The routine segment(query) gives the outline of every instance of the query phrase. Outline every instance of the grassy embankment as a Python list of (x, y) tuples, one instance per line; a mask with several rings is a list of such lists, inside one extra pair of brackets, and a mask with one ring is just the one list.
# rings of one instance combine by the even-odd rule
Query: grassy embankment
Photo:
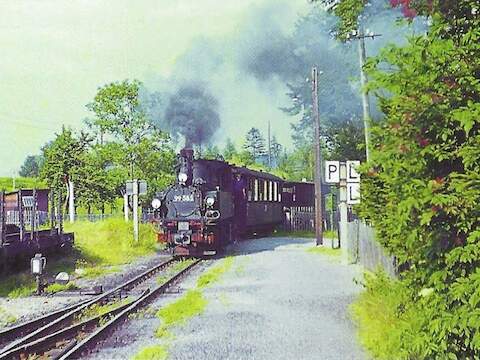
[[(73, 224), (65, 224), (65, 231), (75, 233), (75, 245), (71, 254), (47, 262), (47, 276), (55, 276), (58, 272), (65, 271), (71, 274), (75, 273), (77, 277), (93, 278), (107, 273), (118, 271), (118, 265), (132, 262), (135, 258), (152, 253), (156, 250), (155, 234), (151, 226), (147, 224), (140, 224), (140, 240), (137, 244), (132, 238), (133, 223), (126, 223), (122, 218), (114, 218), (98, 222), (79, 221)], [(12, 298), (30, 295), (35, 288), (34, 280), (29, 271), (19, 273), (8, 276), (0, 280), (0, 297), (8, 297)], [(66, 286), (52, 285), (48, 287), (46, 291), (55, 292), (67, 289), (71, 289), (75, 286), (73, 283)]]
[(405, 301), (405, 297), (408, 292), (399, 281), (390, 278), (383, 272), (377, 272), (374, 274), (370, 273), (366, 273), (364, 283), (365, 289), (350, 307), (350, 312), (358, 327), (358, 335), (360, 343), (364, 346), (373, 358), (378, 359), (411, 359), (411, 354), (402, 353), (400, 343), (405, 340), (401, 338), (405, 332), (406, 327), (415, 327), (418, 319), (422, 319), (422, 315), (415, 310), (415, 307), (407, 308), (402, 308)]
[(144, 348), (134, 357), (134, 360), (162, 360), (167, 358), (168, 354), (169, 341), (174, 337), (170, 331), (173, 327), (185, 324), (188, 320), (204, 312), (208, 303), (207, 299), (203, 296), (203, 290), (207, 287), (220, 280), (223, 274), (230, 270), (233, 265), (234, 258), (230, 257), (224, 259), (217, 265), (211, 268), (199, 277), (195, 288), (187, 291), (184, 296), (157, 311), (157, 317), (161, 320), (161, 324), (156, 331), (156, 336), (162, 340), (162, 344), (160, 344)]
[[(46, 184), (36, 178), (17, 177), (15, 180), (15, 189), (26, 188), (47, 188)], [(13, 190), (13, 178), (9, 177), (0, 177), (0, 190), (11, 191)]]

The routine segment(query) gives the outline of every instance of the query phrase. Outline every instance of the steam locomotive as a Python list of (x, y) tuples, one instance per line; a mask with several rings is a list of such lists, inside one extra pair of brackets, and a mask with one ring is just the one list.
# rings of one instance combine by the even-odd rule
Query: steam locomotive
[(268, 173), (235, 166), (219, 160), (194, 159), (193, 149), (181, 149), (175, 183), (157, 195), (152, 201), (157, 227), (159, 241), (166, 242), (174, 255), (199, 257), (216, 254), (228, 244), (239, 238), (255, 233), (270, 232), (284, 221), (282, 194), (284, 180)]

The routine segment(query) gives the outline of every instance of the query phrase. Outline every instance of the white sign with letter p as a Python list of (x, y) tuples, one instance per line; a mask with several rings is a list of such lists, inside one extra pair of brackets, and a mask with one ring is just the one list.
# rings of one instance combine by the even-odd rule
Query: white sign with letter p
[(325, 164), (325, 182), (328, 183), (339, 183), (340, 179), (340, 162), (338, 161), (326, 161)]

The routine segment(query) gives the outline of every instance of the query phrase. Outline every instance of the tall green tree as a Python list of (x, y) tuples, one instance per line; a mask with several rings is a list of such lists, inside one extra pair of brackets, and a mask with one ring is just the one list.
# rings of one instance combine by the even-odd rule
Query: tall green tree
[(233, 142), (230, 138), (228, 138), (223, 151), (223, 156), (227, 161), (232, 159), (236, 154), (237, 156), (237, 150), (234, 143)]
[(66, 128), (62, 128), (62, 132), (56, 135), (55, 139), (43, 147), (42, 151), (42, 155), (44, 159), (43, 165), (40, 171), (40, 176), (48, 185), (52, 189), (63, 191), (70, 180), (74, 182), (82, 179), (79, 175), (79, 170), (83, 165), (83, 158), (88, 149), (89, 144), (92, 140), (87, 134), (82, 132), (78, 138), (73, 134), (72, 130)]
[(246, 136), (244, 145), (244, 149), (251, 154), (252, 158), (255, 160), (260, 156), (265, 155), (266, 151), (265, 146), (265, 140), (262, 135), (258, 128), (252, 127), (248, 132)]
[(273, 134), (270, 144), (270, 151), (272, 158), (273, 159), (275, 163), (277, 163), (282, 153), (283, 147), (277, 140), (276, 136), (274, 135)]
[(129, 167), (129, 175), (132, 179), (135, 174), (135, 166), (139, 160), (138, 147), (142, 139), (148, 136), (156, 130), (148, 119), (140, 104), (139, 93), (141, 83), (136, 80), (131, 81), (125, 80), (121, 82), (114, 82), (106, 85), (98, 90), (93, 102), (89, 103), (87, 107), (95, 116), (93, 120), (89, 120), (87, 124), (101, 136), (100, 144), (105, 143), (105, 136), (111, 135), (111, 137), (125, 146), (125, 153)]
[(325, 146), (325, 156), (327, 159), (340, 161), (357, 160), (364, 161), (366, 157), (365, 152), (365, 141), (363, 124), (360, 119), (350, 119), (342, 122), (333, 122), (322, 127), (323, 138)]
[(21, 167), (20, 172), (19, 170), (19, 175), (23, 177), (38, 177), (42, 163), (43, 160), (41, 156), (29, 155), (25, 160)]

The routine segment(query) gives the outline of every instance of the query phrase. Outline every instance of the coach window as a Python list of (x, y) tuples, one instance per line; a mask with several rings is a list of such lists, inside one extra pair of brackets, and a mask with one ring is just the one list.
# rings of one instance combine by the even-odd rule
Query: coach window
[(259, 201), (264, 201), (265, 186), (264, 181), (263, 179), (259, 179)]
[(273, 184), (273, 201), (277, 202), (278, 189), (278, 185), (276, 181), (274, 181)]
[(271, 181), (269, 181), (269, 184), (268, 201), (273, 201), (273, 182)]
[(252, 178), (248, 178), (248, 182), (247, 197), (248, 201), (252, 201), (253, 199), (253, 191), (254, 187), (253, 180)]
[(259, 188), (258, 179), (255, 178), (254, 181), (254, 201), (258, 201), (259, 197)]
[(263, 196), (264, 201), (268, 201), (268, 182), (267, 180), (263, 180), (264, 184), (264, 198)]

